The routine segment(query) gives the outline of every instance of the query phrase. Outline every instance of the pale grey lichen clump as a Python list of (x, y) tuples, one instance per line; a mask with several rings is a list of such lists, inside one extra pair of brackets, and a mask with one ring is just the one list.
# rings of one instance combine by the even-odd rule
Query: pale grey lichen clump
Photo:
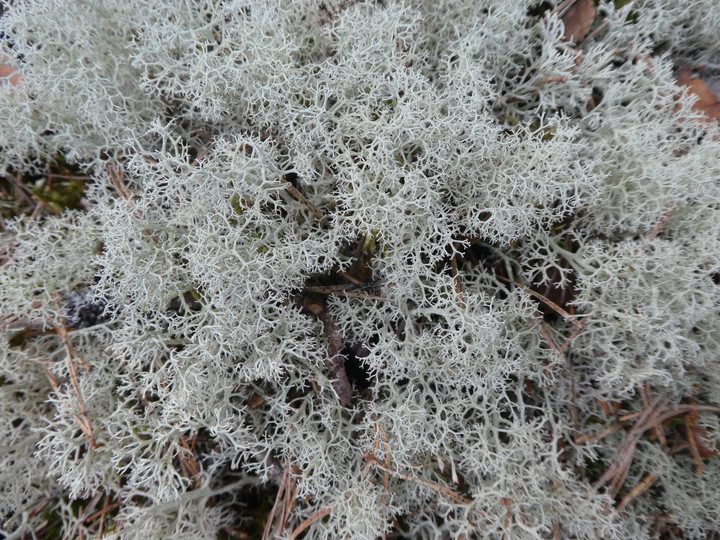
[[(95, 496), (119, 503), (103, 519), (103, 533), (118, 538), (218, 538), (259, 518), (246, 493), (272, 501), (279, 484), (296, 486), (283, 523), (269, 534), (286, 538), (308, 518), (307, 539), (374, 538), (401, 533), (408, 538), (643, 538), (656, 534), (662, 517), (691, 539), (720, 532), (720, 461), (665, 448), (649, 428), (637, 442), (627, 476), (615, 492), (601, 481), (630, 432), (603, 432), (617, 422), (612, 403), (629, 415), (660, 403), (669, 411), (690, 404), (720, 404), (720, 130), (691, 107), (694, 99), (675, 83), (674, 68), (686, 64), (716, 69), (720, 52), (720, 3), (647, 0), (620, 10), (601, 1), (594, 34), (577, 47), (563, 40), (563, 21), (532, 0), (292, 1), (16, 0), (0, 20), (3, 53), (23, 83), (0, 85), (0, 170), (41, 175), (58, 156), (90, 172), (84, 209), (6, 222), (2, 240), (7, 255), (0, 277), (0, 315), (7, 318), (0, 356), (0, 531), (17, 538), (31, 536), (54, 520), (65, 538), (98, 535), (100, 521), (82, 513)], [(328, 352), (338, 339), (367, 379), (353, 384), (349, 404), (328, 368)], [(720, 439), (718, 416), (702, 411), (694, 420), (708, 449)], [(313, 286), (342, 283), (344, 274), (369, 284), (350, 295), (308, 292)], [(571, 294), (560, 317), (534, 296), (554, 286)], [(658, 475), (651, 490), (617, 507), (616, 503), (649, 474)], [(696, 438), (683, 420), (666, 428)]]

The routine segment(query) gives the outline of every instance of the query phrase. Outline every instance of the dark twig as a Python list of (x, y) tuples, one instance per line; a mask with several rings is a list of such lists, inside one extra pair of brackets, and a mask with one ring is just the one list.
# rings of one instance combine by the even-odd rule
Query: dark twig
[(341, 333), (335, 324), (333, 318), (324, 302), (315, 300), (306, 296), (303, 299), (303, 307), (315, 315), (322, 321), (324, 328), (324, 332), (328, 339), (328, 343), (327, 358), (324, 364), (333, 380), (333, 386), (342, 406), (350, 405), (352, 397), (352, 388), (345, 370), (343, 358), (340, 353), (344, 345), (344, 339)]

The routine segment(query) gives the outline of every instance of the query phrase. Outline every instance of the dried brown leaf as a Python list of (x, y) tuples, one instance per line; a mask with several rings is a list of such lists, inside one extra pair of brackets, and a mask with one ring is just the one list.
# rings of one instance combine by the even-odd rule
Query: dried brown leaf
[(677, 83), (687, 87), (689, 92), (699, 98), (693, 106), (694, 109), (704, 114), (708, 119), (720, 121), (720, 103), (717, 97), (711, 89), (702, 78), (692, 78), (692, 71), (688, 68), (682, 68), (678, 74)]
[(0, 79), (4, 79), (9, 82), (12, 86), (19, 87), (22, 81), (22, 76), (12, 67), (9, 64), (10, 59), (5, 55), (0, 55)]
[(565, 27), (564, 41), (579, 42), (587, 35), (591, 28), (595, 17), (595, 6), (593, 0), (576, 0), (561, 17)]

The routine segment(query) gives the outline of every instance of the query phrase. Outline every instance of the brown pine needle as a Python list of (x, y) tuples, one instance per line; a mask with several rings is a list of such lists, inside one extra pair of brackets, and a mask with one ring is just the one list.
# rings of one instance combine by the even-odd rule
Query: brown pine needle
[(294, 540), (315, 522), (323, 518), (331, 513), (332, 509), (330, 508), (325, 508), (313, 514), (301, 523), (290, 535), (290, 539)]
[(187, 437), (184, 436), (180, 438), (180, 444), (186, 451), (179, 454), (179, 459), (181, 467), (186, 476), (192, 480), (195, 487), (201, 487), (200, 467), (193, 453), (193, 448), (196, 442), (197, 438), (195, 437), (192, 443), (188, 442)]
[[(659, 424), (653, 427), (656, 436), (659, 442), (663, 449), (667, 449), (667, 442), (662, 425)], [(645, 407), (650, 405), (649, 393), (650, 395), (650, 387), (648, 383), (640, 390), (642, 400)]]
[(628, 473), (633, 459), (636, 446), (640, 440), (644, 432), (657, 423), (657, 419), (661, 416), (663, 410), (667, 404), (667, 400), (658, 400), (640, 414), (636, 423), (629, 431), (625, 440), (620, 446), (614, 460), (602, 476), (592, 485), (597, 488), (609, 483), (609, 494), (614, 497), (620, 490)]
[(108, 173), (110, 177), (111, 183), (120, 196), (127, 199), (132, 199), (137, 193), (128, 189), (124, 179), (124, 173), (120, 167), (114, 164), (109, 164), (107, 167)]
[[(82, 366), (89, 371), (93, 368), (87, 365), (75, 352), (68, 338), (68, 332), (62, 317), (58, 317), (56, 330), (62, 342), (66, 352), (66, 361), (70, 378), (80, 410), (80, 414), (75, 416), (76, 421), (88, 440), (90, 448), (94, 449), (98, 447), (92, 429), (90, 420), (87, 413), (86, 405), (81, 392), (75, 366), (75, 360)], [(61, 310), (61, 305), (57, 298), (55, 302), (59, 313)]]
[[(687, 404), (681, 405), (670, 411), (666, 411), (667, 400), (661, 400), (649, 405), (639, 414), (627, 415), (621, 418), (621, 423), (613, 425), (599, 435), (578, 439), (583, 442), (601, 438), (622, 426), (622, 421), (636, 419), (635, 423), (628, 433), (625, 440), (619, 448), (615, 459), (599, 480), (592, 485), (596, 488), (608, 483), (608, 492), (613, 497), (621, 490), (630, 468), (633, 459), (636, 446), (644, 432), (662, 425), (668, 419), (695, 411), (703, 411), (720, 413), (720, 407), (705, 405)], [(699, 462), (699, 451), (695, 440), (697, 455), (692, 454), (697, 466)], [(692, 442), (687, 443), (692, 451)], [(689, 438), (693, 439), (693, 434), (689, 432)]]
[(290, 466), (288, 465), (284, 468), (283, 474), (276, 497), (275, 502), (267, 519), (262, 538), (264, 540), (271, 538), (271, 533), (273, 528), (273, 524), (275, 520), (275, 515), (283, 499), (284, 495), (289, 483)]
[(125, 501), (121, 499), (112, 504), (107, 504), (109, 502), (109, 498), (106, 498), (106, 502), (101, 510), (99, 510), (85, 519), (85, 522), (90, 524), (97, 519), (100, 518), (104, 519), (107, 512), (119, 507), (119, 506)]
[(665, 226), (676, 209), (672, 208), (664, 212), (657, 224), (656, 223), (646, 237), (650, 240), (655, 239)]
[(626, 506), (652, 486), (652, 485), (660, 476), (656, 474), (647, 474), (622, 500), (617, 506), (616, 509), (618, 512), (623, 510)]
[(464, 309), (465, 305), (465, 296), (461, 277), (458, 270), (457, 258), (455, 254), (451, 259), (451, 273), (453, 277), (455, 285), (456, 298), (459, 306)]
[[(671, 418), (694, 411), (699, 411), (712, 412), (720, 414), (720, 407), (707, 405), (685, 404), (679, 406), (675, 409), (671, 410), (654, 420), (657, 423), (661, 424)], [(647, 429), (652, 426), (648, 426), (644, 429)]]
[(689, 413), (684, 419), (690, 451), (698, 473), (703, 474), (704, 470), (697, 443), (694, 433), (695, 430), (694, 421)]
[(565, 342), (560, 348), (563, 353), (567, 353), (572, 342), (580, 333), (584, 328), (587, 324), (590, 319), (589, 313), (582, 321), (578, 321), (577, 327), (567, 338)]
[(592, 435), (586, 435), (578, 438), (575, 442), (578, 444), (583, 444), (591, 442), (596, 442), (613, 433), (614, 433), (623, 428), (628, 424), (622, 421), (615, 424), (596, 434)]
[(539, 84), (545, 84), (553, 82), (557, 82), (564, 83), (568, 82), (568, 77), (564, 76), (558, 76), (554, 77), (549, 77), (541, 80), (536, 83)]
[(362, 287), (366, 284), (362, 281), (356, 278), (347, 272), (339, 270), (336, 273), (342, 277), (349, 281), (356, 286)]
[(550, 348), (554, 350), (560, 357), (564, 359), (565, 357), (564, 353), (560, 347), (557, 343), (549, 328), (545, 323), (541, 323), (540, 328), (540, 332), (545, 339)]
[(102, 538), (103, 536), (106, 516), (109, 509), (109, 503), (110, 499), (109, 495), (105, 495), (104, 500), (103, 507), (101, 511), (102, 513), (98, 529), (98, 538)]
[(550, 299), (526, 286), (514, 280), (498, 275), (497, 277), (501, 280), (512, 284), (524, 290), (529, 294), (544, 303), (554, 311), (580, 329), (585, 325), (576, 319), (569, 313)]
[(291, 467), (289, 472), (289, 476), (288, 480), (289, 488), (286, 488), (285, 493), (280, 521), (280, 525), (279, 530), (284, 531), (286, 530), (290, 515), (296, 503), (298, 487)]
[(395, 471), (387, 467), (376, 458), (370, 454), (366, 454), (365, 458), (372, 462), (375, 467), (388, 473), (393, 476), (417, 483), (445, 495), (462, 504), (471, 504), (472, 500), (466, 498), (452, 490), (442, 485), (421, 479), (398, 471)]
[(284, 178), (281, 178), (281, 181), (284, 185), (290, 195), (305, 206), (321, 221), (326, 225), (330, 226), (329, 220), (325, 214), (311, 202), (296, 188), (288, 181)]

